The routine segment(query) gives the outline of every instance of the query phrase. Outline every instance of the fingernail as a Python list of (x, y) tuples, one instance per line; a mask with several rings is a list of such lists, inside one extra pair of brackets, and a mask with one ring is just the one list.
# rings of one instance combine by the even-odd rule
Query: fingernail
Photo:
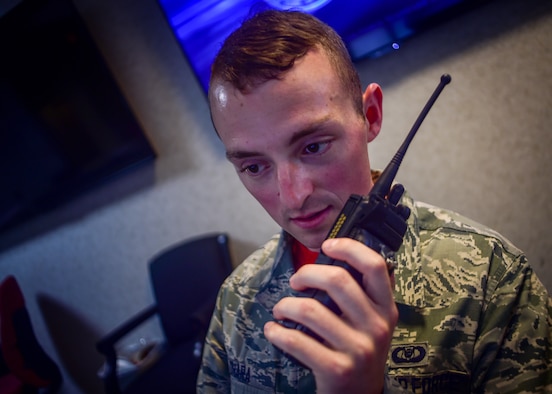
[(271, 334), (272, 328), (275, 323), (271, 321), (268, 321), (264, 326), (264, 332), (265, 336), (269, 337)]

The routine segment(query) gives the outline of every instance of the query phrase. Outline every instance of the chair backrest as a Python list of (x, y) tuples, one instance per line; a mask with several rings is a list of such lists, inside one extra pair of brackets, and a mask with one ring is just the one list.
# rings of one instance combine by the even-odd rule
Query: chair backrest
[(158, 309), (160, 321), (168, 343), (175, 344), (198, 335), (198, 331), (206, 328), (212, 313), (219, 287), (232, 270), (232, 266), (227, 235), (223, 233), (215, 233), (194, 238), (164, 250), (151, 260), (149, 266), (153, 289)]

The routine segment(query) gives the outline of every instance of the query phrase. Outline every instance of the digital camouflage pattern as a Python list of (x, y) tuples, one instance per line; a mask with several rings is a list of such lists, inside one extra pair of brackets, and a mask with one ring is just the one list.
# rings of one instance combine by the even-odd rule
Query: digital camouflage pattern
[[(386, 392), (442, 393), (533, 393), (552, 392), (551, 351), (552, 334), (551, 299), (520, 251), (498, 234), (455, 213), (414, 201), (405, 195), (402, 202), (412, 210), (402, 249), (397, 253), (396, 287), (395, 296), (400, 315), (389, 355)], [(263, 334), (264, 323), (272, 318), (272, 307), (283, 297), (292, 295), (287, 281), (294, 272), (288, 235), (275, 237), (240, 265), (221, 288), (205, 346), (203, 362), (198, 379), (198, 393), (268, 393), (304, 393), (315, 392), (315, 382), (310, 371), (295, 363), (267, 341)]]

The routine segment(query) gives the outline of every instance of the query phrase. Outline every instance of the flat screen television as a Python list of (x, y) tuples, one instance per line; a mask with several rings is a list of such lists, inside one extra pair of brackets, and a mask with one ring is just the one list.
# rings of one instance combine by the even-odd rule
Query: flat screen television
[(404, 41), (412, 36), (454, 16), (485, 2), (485, 0), (266, 0), (262, 1), (256, 0), (157, 0), (175, 36), (204, 90), (207, 90), (210, 73), (210, 66), (222, 42), (251, 13), (264, 9), (296, 9), (311, 13), (335, 29), (344, 40), (354, 61), (370, 57), (374, 58), (399, 49)]
[(155, 153), (130, 108), (71, 0), (24, 0), (0, 16), (0, 234), (40, 214), (53, 209), (113, 177), (154, 159)]

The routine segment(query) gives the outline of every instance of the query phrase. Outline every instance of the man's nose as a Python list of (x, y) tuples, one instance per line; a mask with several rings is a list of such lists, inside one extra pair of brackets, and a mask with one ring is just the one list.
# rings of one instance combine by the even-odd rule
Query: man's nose
[(290, 209), (299, 209), (303, 207), (304, 202), (313, 191), (313, 183), (307, 169), (299, 165), (293, 164), (287, 164), (278, 167), (278, 176), (279, 198), (283, 205)]

